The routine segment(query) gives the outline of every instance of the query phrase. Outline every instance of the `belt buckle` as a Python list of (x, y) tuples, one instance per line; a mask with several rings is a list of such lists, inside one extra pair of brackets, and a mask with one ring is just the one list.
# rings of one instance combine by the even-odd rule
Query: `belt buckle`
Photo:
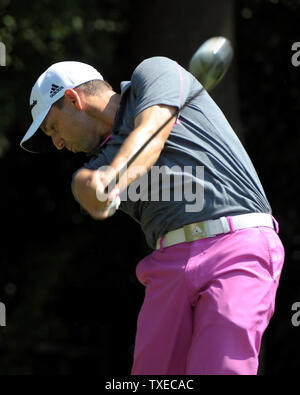
[(201, 239), (206, 238), (206, 232), (204, 222), (197, 222), (199, 223), (189, 224), (184, 226), (183, 228), (185, 237), (185, 241), (189, 242)]

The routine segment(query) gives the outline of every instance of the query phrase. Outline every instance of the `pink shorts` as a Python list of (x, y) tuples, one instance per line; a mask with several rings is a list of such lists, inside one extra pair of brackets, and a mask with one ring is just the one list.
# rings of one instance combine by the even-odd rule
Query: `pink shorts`
[(275, 298), (284, 259), (284, 249), (276, 232), (268, 227), (257, 227), (240, 230), (231, 233), (188, 243), (182, 243), (155, 251), (139, 262), (136, 269), (137, 277), (145, 287), (145, 298), (138, 318), (132, 375), (223, 375), (227, 374), (256, 375), (258, 368), (258, 358), (262, 336), (274, 312)]

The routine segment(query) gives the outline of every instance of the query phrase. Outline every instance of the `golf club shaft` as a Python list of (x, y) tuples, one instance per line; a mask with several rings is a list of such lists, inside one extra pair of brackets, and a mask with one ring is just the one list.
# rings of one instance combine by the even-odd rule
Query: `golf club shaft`
[(112, 179), (103, 192), (107, 193), (112, 190), (115, 185), (117, 185), (120, 179), (126, 171), (128, 168), (148, 145), (166, 126), (173, 118), (177, 117), (180, 112), (197, 97), (198, 97), (205, 88), (201, 86), (201, 89), (196, 92), (192, 97), (185, 102), (183, 106), (179, 108), (160, 126), (150, 138), (148, 138), (144, 144), (139, 148), (119, 171), (114, 179)]

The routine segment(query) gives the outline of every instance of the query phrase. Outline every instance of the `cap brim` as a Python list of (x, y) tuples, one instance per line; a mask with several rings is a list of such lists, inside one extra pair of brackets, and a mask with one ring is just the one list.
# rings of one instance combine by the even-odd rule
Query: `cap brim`
[(34, 121), (30, 127), (20, 143), (20, 146), (25, 150), (32, 153), (41, 153), (50, 152), (54, 150), (55, 148), (50, 137), (43, 133), (40, 129), (41, 124), (47, 115), (51, 107), (51, 106), (40, 114)]

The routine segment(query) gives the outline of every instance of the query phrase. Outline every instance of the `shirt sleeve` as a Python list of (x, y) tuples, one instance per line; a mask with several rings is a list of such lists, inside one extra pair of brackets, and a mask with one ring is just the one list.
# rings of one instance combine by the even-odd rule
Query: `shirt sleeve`
[(134, 71), (131, 79), (132, 87), (136, 102), (135, 115), (136, 116), (142, 111), (151, 106), (159, 104), (173, 106), (179, 108), (186, 102), (189, 97), (194, 77), (176, 62), (170, 59), (163, 57), (153, 57), (143, 61)]

